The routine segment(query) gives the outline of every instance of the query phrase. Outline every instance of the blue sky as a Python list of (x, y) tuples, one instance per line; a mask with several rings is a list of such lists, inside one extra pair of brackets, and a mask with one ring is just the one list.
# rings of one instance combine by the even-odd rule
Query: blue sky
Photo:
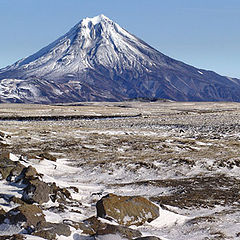
[(107, 0), (0, 0), (0, 68), (9, 65), (22, 58), (32, 54), (62, 35), (83, 18), (96, 16), (102, 13), (161, 52), (169, 56), (200, 68), (213, 70), (223, 75), (240, 78), (240, 0), (145, 0), (123, 0), (119, 1)]

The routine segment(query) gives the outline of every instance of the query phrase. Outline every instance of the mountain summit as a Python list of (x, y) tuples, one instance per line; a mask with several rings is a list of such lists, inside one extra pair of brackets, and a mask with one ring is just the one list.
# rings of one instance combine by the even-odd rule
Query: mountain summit
[(50, 103), (85, 101), (120, 101), (135, 98), (164, 98), (181, 101), (240, 101), (240, 80), (221, 76), (213, 72), (198, 69), (164, 55), (122, 28), (104, 15), (100, 15), (93, 18), (85, 18), (77, 24), (67, 33), (46, 47), (34, 54), (0, 70), (0, 102)]

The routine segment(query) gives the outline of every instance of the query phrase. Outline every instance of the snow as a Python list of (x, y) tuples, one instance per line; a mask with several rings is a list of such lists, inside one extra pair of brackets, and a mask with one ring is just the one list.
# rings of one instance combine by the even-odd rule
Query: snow
[(0, 236), (7, 235), (11, 235), (19, 233), (21, 230), (22, 229), (18, 226), (12, 225), (7, 224), (9, 223), (4, 223), (0, 224)]
[[(21, 192), (22, 188), (23, 190), (24, 185), (21, 185), (10, 183), (5, 180), (1, 180), (0, 183), (0, 193), (4, 196), (8, 198), (12, 197), (13, 196), (20, 197), (20, 199), (22, 195)], [(13, 202), (8, 203), (5, 199), (0, 197), (0, 204), (3, 209), (3, 210), (8, 211), (19, 205), (16, 204), (11, 203)]]
[(111, 20), (102, 14), (99, 15), (92, 18), (88, 18), (88, 17), (82, 20), (82, 25), (86, 26), (87, 28), (90, 22), (91, 23), (94, 25), (99, 24), (99, 23), (107, 20), (107, 21), (111, 21)]
[(180, 225), (184, 224), (186, 221), (190, 219), (191, 218), (181, 215), (177, 214), (173, 212), (167, 210), (163, 210), (161, 207), (159, 212), (160, 216), (156, 219), (152, 221), (149, 225), (154, 227), (156, 228), (171, 227), (171, 226), (179, 224)]

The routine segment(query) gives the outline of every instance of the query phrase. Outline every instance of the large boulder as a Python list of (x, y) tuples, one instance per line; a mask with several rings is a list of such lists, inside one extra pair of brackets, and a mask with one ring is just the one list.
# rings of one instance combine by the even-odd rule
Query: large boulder
[(119, 196), (112, 194), (108, 194), (98, 201), (96, 205), (97, 211), (97, 216), (103, 218), (111, 218), (120, 224), (125, 226), (134, 225), (140, 226), (146, 222), (150, 222), (158, 217), (159, 217), (159, 207), (151, 202), (145, 198), (138, 196)]

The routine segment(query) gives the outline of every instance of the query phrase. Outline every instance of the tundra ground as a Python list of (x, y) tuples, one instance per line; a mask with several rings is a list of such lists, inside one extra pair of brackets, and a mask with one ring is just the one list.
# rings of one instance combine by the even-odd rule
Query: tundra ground
[[(77, 167), (79, 171), (77, 175), (71, 176), (66, 173), (65, 179), (71, 178), (71, 182), (82, 190), (82, 201), (86, 201), (86, 212), (91, 214), (97, 197), (109, 192), (122, 195), (141, 195), (175, 212), (187, 216), (191, 219), (182, 225), (164, 226), (153, 229), (142, 227), (142, 231), (149, 231), (168, 239), (237, 239), (240, 235), (240, 180), (239, 175), (240, 169), (240, 103), (187, 103), (165, 102), (122, 102), (120, 103), (84, 103), (73, 105), (52, 106), (48, 105), (30, 105), (4, 104), (0, 105), (0, 117), (18, 117), (11, 120), (0, 121), (0, 131), (7, 133), (12, 137), (1, 143), (2, 150), (33, 159), (43, 153), (49, 153), (59, 159), (65, 159), (69, 166)], [(40, 121), (42, 116), (52, 116), (52, 120)], [(25, 121), (22, 117), (39, 117), (38, 119)], [(80, 116), (71, 121), (68, 116)]]

